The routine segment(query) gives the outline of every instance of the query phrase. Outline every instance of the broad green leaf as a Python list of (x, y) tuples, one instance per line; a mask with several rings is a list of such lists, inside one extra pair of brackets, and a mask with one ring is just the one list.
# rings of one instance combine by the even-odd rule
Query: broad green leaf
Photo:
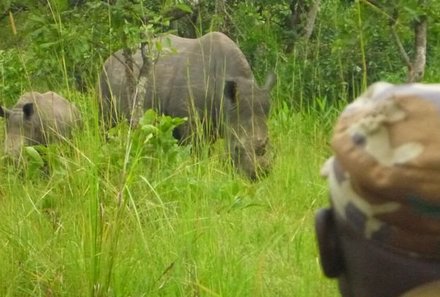
[(24, 148), (24, 150), (25, 154), (29, 157), (31, 161), (39, 166), (43, 166), (44, 165), (44, 161), (38, 151), (32, 146), (28, 146)]
[(181, 3), (180, 3), (175, 6), (175, 7), (182, 11), (189, 13), (192, 13), (192, 8), (189, 6), (185, 4)]

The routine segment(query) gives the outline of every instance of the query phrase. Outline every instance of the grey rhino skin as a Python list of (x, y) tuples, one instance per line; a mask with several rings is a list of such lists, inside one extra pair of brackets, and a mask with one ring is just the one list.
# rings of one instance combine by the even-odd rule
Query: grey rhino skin
[(78, 110), (74, 105), (64, 98), (56, 93), (52, 92), (41, 93), (37, 92), (28, 92), (23, 94), (13, 108), (9, 109), (0, 106), (0, 116), (6, 118), (6, 127), (5, 154), (14, 158), (19, 157), (23, 146), (42, 144), (45, 145), (66, 137), (70, 137), (73, 128), (80, 124), (80, 114)]
[[(171, 35), (162, 36), (150, 43), (149, 54), (153, 57), (149, 66), (147, 89), (143, 109), (146, 110), (152, 108), (162, 114), (178, 117), (188, 117), (188, 122), (175, 130), (174, 136), (183, 143), (200, 139), (213, 141), (218, 137), (225, 137), (233, 161), (251, 180), (268, 171), (269, 163), (266, 153), (268, 142), (267, 120), (270, 107), (270, 91), (276, 81), (275, 74), (269, 74), (263, 87), (259, 87), (256, 83), (251, 69), (244, 55), (235, 43), (224, 34), (217, 32), (211, 32), (197, 39), (189, 39)], [(99, 96), (101, 117), (108, 128), (124, 118), (130, 121), (133, 108), (133, 100), (128, 91), (124, 53), (120, 49), (105, 61), (99, 80)], [(134, 63), (133, 72), (136, 82), (143, 62), (140, 48), (133, 55)]]

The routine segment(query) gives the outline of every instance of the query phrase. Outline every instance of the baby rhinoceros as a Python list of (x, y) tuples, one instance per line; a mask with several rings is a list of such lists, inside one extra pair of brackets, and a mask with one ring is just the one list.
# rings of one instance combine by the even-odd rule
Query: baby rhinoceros
[(9, 109), (0, 106), (0, 116), (6, 118), (6, 127), (5, 154), (13, 158), (18, 158), (24, 146), (41, 144), (45, 145), (70, 136), (73, 128), (80, 123), (80, 114), (77, 108), (70, 102), (58, 94), (53, 92), (40, 93), (38, 92), (27, 92), (21, 96), (13, 108)]

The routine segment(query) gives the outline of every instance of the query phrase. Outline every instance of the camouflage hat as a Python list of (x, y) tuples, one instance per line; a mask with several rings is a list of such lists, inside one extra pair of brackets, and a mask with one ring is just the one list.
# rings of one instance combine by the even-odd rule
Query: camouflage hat
[(327, 161), (322, 170), (322, 174), (328, 177), (332, 204), (338, 216), (367, 238), (414, 255), (433, 258), (440, 258), (440, 84), (418, 84), (396, 85), (380, 82), (372, 85), (358, 98), (346, 107), (335, 126), (332, 144), (334, 155)]
[(440, 288), (440, 281), (435, 281), (437, 282), (432, 282), (418, 287), (406, 293), (399, 297), (437, 297), (439, 296)]

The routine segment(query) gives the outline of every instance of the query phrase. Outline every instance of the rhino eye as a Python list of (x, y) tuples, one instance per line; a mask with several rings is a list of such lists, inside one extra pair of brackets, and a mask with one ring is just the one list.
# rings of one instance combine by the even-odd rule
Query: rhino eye
[(254, 147), (255, 153), (257, 156), (262, 156), (267, 153), (268, 138), (257, 138), (254, 143)]
[(262, 156), (266, 154), (266, 147), (265, 145), (261, 145), (257, 147), (256, 146), (255, 153), (258, 156)]

